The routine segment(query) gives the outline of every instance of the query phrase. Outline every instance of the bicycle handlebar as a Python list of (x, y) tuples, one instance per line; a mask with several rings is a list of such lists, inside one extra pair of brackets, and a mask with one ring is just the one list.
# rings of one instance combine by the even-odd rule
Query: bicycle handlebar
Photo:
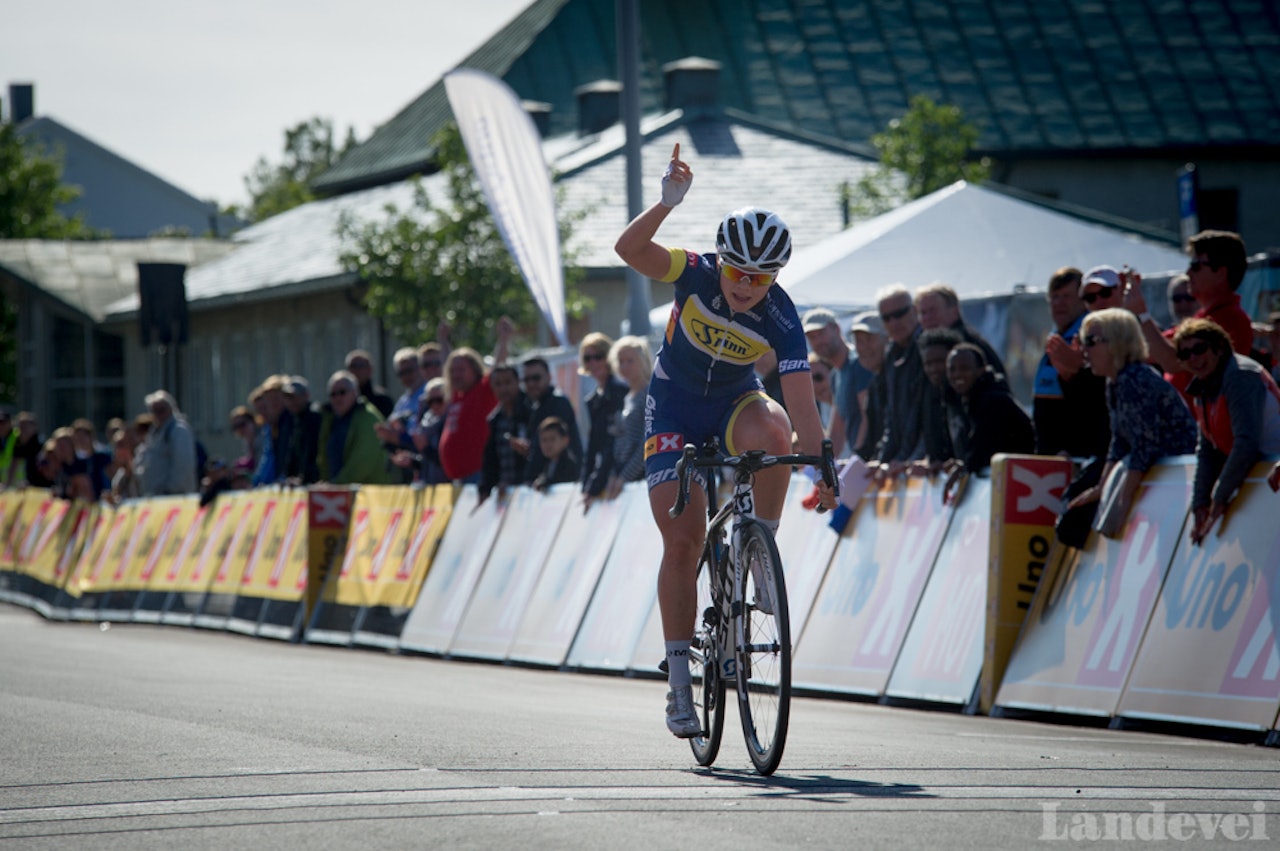
[[(839, 496), (839, 482), (834, 460), (832, 441), (827, 439), (822, 442), (822, 455), (818, 456), (799, 454), (769, 455), (761, 450), (750, 450), (739, 455), (724, 455), (715, 449), (699, 454), (699, 447), (686, 445), (676, 465), (676, 471), (678, 488), (675, 502), (668, 512), (672, 519), (679, 517), (688, 503), (691, 473), (694, 468), (732, 467), (746, 469), (752, 473), (778, 465), (811, 465), (819, 468), (824, 482)], [(825, 508), (818, 506), (818, 512), (825, 512)]]

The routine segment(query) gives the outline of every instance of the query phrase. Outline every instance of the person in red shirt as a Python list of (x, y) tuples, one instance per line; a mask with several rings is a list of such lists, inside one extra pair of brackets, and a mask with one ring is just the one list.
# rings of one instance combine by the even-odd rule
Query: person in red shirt
[[(482, 472), (484, 449), (489, 434), (488, 415), (498, 404), (480, 355), (473, 349), (464, 347), (452, 351), (445, 362), (444, 372), (448, 383), (447, 396), (450, 400), (439, 445), (440, 461), (445, 473), (451, 480), (466, 483), (478, 483)], [(506, 316), (497, 322), (497, 345), (494, 358), (496, 365), (505, 362), (513, 326)]]
[[(1250, 317), (1241, 306), (1238, 291), (1247, 270), (1247, 256), (1244, 242), (1238, 234), (1225, 231), (1206, 230), (1188, 239), (1188, 254), (1192, 257), (1187, 270), (1190, 292), (1200, 307), (1194, 318), (1212, 320), (1224, 329), (1231, 340), (1233, 349), (1237, 354), (1249, 355), (1253, 345), (1254, 334)], [(1173, 333), (1163, 333), (1149, 312), (1141, 287), (1141, 275), (1127, 269), (1122, 275), (1121, 283), (1124, 287), (1124, 306), (1137, 315), (1150, 351), (1150, 360), (1160, 367), (1179, 389), (1185, 389), (1191, 378), (1184, 364), (1179, 361), (1171, 338)]]

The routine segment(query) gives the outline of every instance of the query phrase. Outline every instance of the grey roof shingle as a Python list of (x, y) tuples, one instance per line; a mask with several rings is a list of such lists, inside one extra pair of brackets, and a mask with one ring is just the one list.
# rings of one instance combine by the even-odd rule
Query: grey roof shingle
[[(913, 94), (955, 104), (981, 128), (980, 149), (1003, 156), (1044, 152), (1184, 149), (1194, 147), (1271, 146), (1280, 135), (1280, 6), (1270, 0), (905, 0), (647, 0), (641, 4), (641, 103), (646, 115), (663, 110), (663, 64), (691, 55), (722, 62), (721, 96), (726, 106), (805, 132), (861, 144), (903, 112)], [(575, 86), (616, 76), (614, 0), (537, 0), (462, 63), (502, 77), (522, 98), (550, 103), (552, 133), (572, 132), (576, 125)], [(316, 182), (319, 190), (332, 193), (401, 177), (429, 167), (432, 134), (451, 118), (442, 83), (438, 81)]]
[[(662, 236), (675, 244), (697, 250), (712, 250), (715, 226), (729, 210), (748, 205), (770, 206), (781, 213), (792, 228), (796, 246), (813, 244), (845, 227), (839, 192), (841, 181), (853, 182), (876, 165), (851, 150), (819, 143), (729, 113), (714, 117), (690, 117), (677, 112), (646, 121), (642, 155), (645, 186), (656, 197), (658, 179), (676, 141), (695, 172), (695, 184), (686, 201), (672, 216)], [(235, 252), (187, 272), (187, 298), (195, 311), (231, 300), (278, 296), (285, 286), (314, 287), (350, 283), (339, 259), (343, 251), (336, 229), (344, 212), (360, 218), (381, 220), (389, 203), (404, 213), (412, 207), (414, 188), (409, 180), (308, 203), (236, 233)], [(576, 252), (575, 265), (594, 270), (623, 268), (612, 247), (627, 221), (626, 199), (616, 188), (625, 185), (622, 129), (616, 126), (587, 141), (570, 136), (547, 141), (545, 149), (564, 195), (561, 211), (591, 211), (576, 227), (569, 249)], [(438, 173), (422, 181), (433, 203), (446, 204), (443, 174)], [(117, 320), (138, 309), (136, 293), (110, 304), (108, 313)]]

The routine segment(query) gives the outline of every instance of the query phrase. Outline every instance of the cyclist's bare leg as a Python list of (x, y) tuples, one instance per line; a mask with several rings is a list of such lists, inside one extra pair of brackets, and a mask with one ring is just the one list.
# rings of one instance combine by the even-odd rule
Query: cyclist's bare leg
[[(786, 412), (774, 401), (761, 396), (741, 409), (732, 423), (729, 450), (735, 455), (754, 448), (776, 455), (786, 454), (792, 451), (792, 427)], [(790, 467), (776, 466), (756, 473), (753, 491), (756, 516), (776, 526), (784, 507), (791, 474)]]
[(661, 483), (649, 491), (651, 509), (663, 540), (663, 554), (658, 581), (658, 594), (664, 637), (667, 641), (690, 640), (693, 636), (697, 611), (696, 572), (705, 534), (706, 496), (695, 482), (690, 489), (690, 500), (680, 517), (672, 519), (667, 512), (676, 500), (677, 482)]

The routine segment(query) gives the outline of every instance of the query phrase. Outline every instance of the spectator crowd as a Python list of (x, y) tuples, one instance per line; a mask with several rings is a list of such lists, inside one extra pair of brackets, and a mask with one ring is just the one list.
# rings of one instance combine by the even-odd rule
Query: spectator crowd
[[(1077, 461), (1057, 529), (1065, 545), (1081, 547), (1100, 507), (1122, 517), (1144, 473), (1164, 456), (1196, 454), (1192, 539), (1198, 542), (1225, 516), (1249, 470), (1260, 458), (1280, 452), (1280, 312), (1255, 325), (1236, 294), (1246, 271), (1245, 245), (1236, 234), (1208, 230), (1190, 239), (1188, 271), (1170, 281), (1167, 296), (1172, 325), (1160, 328), (1150, 314), (1138, 274), (1125, 267), (1062, 268), (1046, 283), (1052, 327), (1037, 367), (1029, 410), (1014, 399), (997, 349), (964, 321), (956, 292), (940, 282), (911, 291), (897, 284), (877, 293), (875, 310), (854, 315), (844, 331), (835, 312), (816, 306), (802, 316), (818, 408), (839, 457), (861, 457), (881, 479), (902, 475), (959, 475), (984, 469), (997, 452), (1064, 456)], [(271, 375), (228, 412), (228, 427), (238, 443), (234, 458), (209, 457), (174, 397), (163, 388), (145, 396), (145, 413), (110, 421), (100, 441), (93, 422), (80, 418), (44, 437), (33, 413), (0, 411), (0, 486), (50, 488), (60, 498), (117, 502), (140, 497), (199, 493), (205, 502), (228, 490), (275, 485), (473, 483), (483, 499), (513, 487), (578, 483), (583, 503), (616, 497), (626, 482), (643, 479), (646, 398), (654, 357), (646, 338), (589, 333), (578, 345), (578, 372), (592, 389), (579, 407), (553, 381), (549, 362), (537, 355), (511, 360), (512, 325), (505, 317), (497, 323), (497, 346), (488, 359), (470, 347), (451, 348), (448, 326), (440, 326), (436, 341), (395, 351), (390, 366), (401, 387), (396, 397), (374, 382), (374, 358), (362, 349), (352, 350), (316, 399), (301, 375)], [(762, 361), (756, 366), (766, 391), (778, 398), (776, 364)], [(1280, 463), (1269, 482), (1280, 489)]]

